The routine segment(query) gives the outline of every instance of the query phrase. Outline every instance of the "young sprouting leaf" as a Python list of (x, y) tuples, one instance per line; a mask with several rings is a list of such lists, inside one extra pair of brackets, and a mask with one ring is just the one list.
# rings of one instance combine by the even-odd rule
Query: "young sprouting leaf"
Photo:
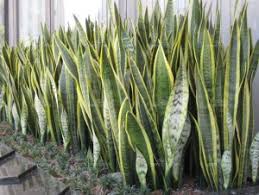
[(221, 162), (221, 167), (223, 175), (224, 183), (224, 187), (226, 190), (229, 186), (231, 180), (232, 164), (232, 158), (231, 151), (225, 151), (223, 154)]
[(252, 142), (250, 149), (250, 158), (252, 169), (252, 179), (254, 183), (257, 181), (258, 174), (259, 162), (259, 133), (257, 133)]

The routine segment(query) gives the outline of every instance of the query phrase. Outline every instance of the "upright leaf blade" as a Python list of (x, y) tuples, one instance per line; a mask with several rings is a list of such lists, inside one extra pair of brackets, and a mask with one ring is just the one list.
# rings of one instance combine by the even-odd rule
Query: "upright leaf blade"
[(173, 166), (174, 156), (176, 153), (178, 148), (177, 147), (182, 137), (181, 137), (185, 122), (187, 114), (187, 110), (189, 97), (189, 89), (186, 69), (184, 65), (181, 65), (178, 71), (177, 75), (174, 89), (172, 91), (166, 108), (162, 132), (162, 137), (165, 154), (166, 168), (166, 178), (169, 175), (171, 167)]
[(162, 126), (165, 111), (168, 100), (173, 86), (173, 75), (164, 53), (161, 44), (160, 44), (156, 53), (155, 59), (154, 61), (153, 82), (153, 87), (154, 85), (153, 92), (153, 98), (156, 105), (156, 107), (158, 114), (159, 126)]

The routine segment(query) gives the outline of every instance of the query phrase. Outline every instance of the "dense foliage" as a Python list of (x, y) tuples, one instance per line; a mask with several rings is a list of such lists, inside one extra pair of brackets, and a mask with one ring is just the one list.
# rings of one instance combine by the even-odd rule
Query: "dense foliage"
[(202, 175), (208, 186), (215, 190), (232, 187), (242, 187), (250, 174), (256, 182), (259, 159), (259, 136), (257, 135), (252, 143), (254, 124), (252, 100), (252, 85), (259, 59), (259, 41), (254, 45), (250, 29), (247, 24), (247, 3), (243, 6), (231, 29), (231, 39), (228, 45), (223, 45), (220, 33), (220, 11), (216, 12), (215, 25), (199, 0), (192, 0), (190, 11), (184, 15), (175, 15), (173, 0), (169, 0), (164, 16), (157, 2), (150, 18), (147, 9), (144, 14), (140, 3), (139, 8), (139, 15), (136, 26), (127, 21), (122, 21), (115, 6), (111, 9), (111, 18), (106, 28), (87, 19), (84, 28), (75, 17), (76, 29), (62, 29), (51, 35), (45, 27), (38, 41), (28, 46), (21, 44), (14, 48), (4, 45), (0, 62), (1, 100), (1, 119), (10, 122), (25, 134), (33, 134), (43, 142), (50, 140), (63, 145), (65, 150), (76, 152), (80, 150), (91, 150), (96, 164), (101, 157), (111, 171), (120, 171), (126, 184), (138, 184), (144, 187), (168, 189), (179, 185), (183, 177), (185, 167), (193, 167), (192, 174)]

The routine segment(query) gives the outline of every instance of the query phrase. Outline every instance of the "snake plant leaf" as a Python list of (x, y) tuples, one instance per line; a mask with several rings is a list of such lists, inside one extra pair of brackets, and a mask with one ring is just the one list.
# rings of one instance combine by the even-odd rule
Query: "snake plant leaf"
[(259, 133), (257, 133), (254, 138), (251, 145), (250, 150), (250, 158), (252, 169), (252, 179), (254, 183), (257, 181), (258, 174), (259, 158)]
[(88, 43), (87, 36), (81, 24), (76, 16), (74, 14), (74, 19), (76, 23), (76, 27), (79, 34), (81, 43), (86, 47), (88, 47)]
[(159, 121), (160, 125), (158, 126), (162, 126), (165, 111), (168, 100), (173, 86), (174, 78), (171, 70), (166, 58), (161, 44), (159, 44), (158, 50), (157, 50), (154, 62), (153, 81), (153, 98), (156, 105), (157, 113), (157, 117)]
[(121, 37), (123, 45), (123, 46), (125, 50), (126, 51), (128, 52), (130, 56), (135, 56), (135, 48), (133, 44), (132, 40), (128, 33), (124, 31), (122, 34), (122, 39)]
[(130, 162), (132, 162), (134, 155), (133, 151), (130, 146), (127, 136), (126, 131), (125, 120), (126, 122), (126, 116), (127, 112), (131, 111), (129, 99), (125, 98), (121, 105), (121, 106), (118, 118), (119, 136), (118, 134), (119, 139), (118, 144), (119, 164), (121, 173), (124, 179), (124, 182), (128, 184), (132, 183), (134, 178), (134, 166), (133, 168)]
[(148, 170), (148, 166), (146, 161), (144, 157), (141, 152), (137, 149), (136, 150), (136, 170), (138, 177), (140, 183), (143, 189), (146, 188), (146, 177)]
[(149, 12), (147, 8), (146, 8), (144, 16), (144, 22), (147, 36), (148, 40), (150, 36), (150, 27), (151, 29), (149, 18)]
[(209, 169), (205, 152), (204, 141), (203, 143), (202, 133), (198, 122), (191, 114), (191, 117), (195, 125), (195, 130), (196, 128), (198, 138), (199, 146), (199, 157), (201, 169), (205, 178), (206, 182), (211, 186), (213, 186), (213, 183), (210, 177), (210, 174)]
[(97, 163), (99, 159), (100, 155), (100, 149), (101, 151), (100, 146), (100, 144), (97, 137), (93, 131), (93, 154), (94, 164), (93, 162), (94, 167), (97, 167)]
[(189, 117), (188, 114), (184, 125), (183, 131), (181, 133), (180, 139), (178, 144), (177, 147), (177, 151), (174, 156), (173, 169), (173, 174), (174, 180), (178, 182), (180, 180), (183, 168), (183, 162), (184, 154), (184, 150), (190, 135), (191, 131), (191, 122)]
[(191, 3), (191, 14), (190, 18), (191, 18), (189, 21), (189, 32), (194, 33), (197, 31), (200, 25), (201, 20), (202, 16), (201, 9), (201, 5), (200, 0), (192, 0)]
[(77, 99), (76, 88), (76, 83), (71, 75), (64, 65), (61, 70), (61, 72), (59, 80), (59, 91), (60, 101), (62, 102), (63, 106), (67, 113), (68, 117), (69, 130), (72, 138), (71, 141), (73, 151), (78, 151), (79, 147), (78, 142), (76, 128), (77, 130), (76, 122), (77, 124), (76, 117), (76, 102), (78, 98)]
[(56, 38), (55, 41), (59, 49), (61, 56), (64, 61), (64, 63), (66, 66), (66, 67), (69, 71), (72, 77), (76, 80), (78, 80), (78, 76), (77, 63), (76, 59), (73, 53), (67, 49), (67, 47), (63, 44), (59, 38)]
[(251, 81), (253, 81), (256, 73), (259, 62), (259, 39), (256, 43), (254, 50), (252, 54), (252, 61), (249, 68), (249, 72), (248, 74)]
[(35, 94), (35, 100), (34, 98), (35, 108), (37, 113), (39, 126), (40, 130), (40, 137), (42, 144), (45, 140), (45, 138), (47, 131), (47, 118), (45, 110), (43, 105), (37, 94)]
[(109, 161), (109, 165), (111, 169), (111, 170), (115, 171), (115, 166), (116, 166), (115, 162), (116, 162), (115, 152), (113, 140), (113, 135), (111, 123), (110, 118), (109, 108), (108, 105), (107, 100), (104, 95), (103, 106), (103, 111), (104, 123), (107, 130), (106, 141), (108, 149)]
[(153, 154), (154, 152), (155, 156), (162, 160), (164, 159), (164, 153), (162, 141), (160, 135), (160, 133), (158, 129), (157, 124), (153, 118), (151, 114), (148, 110), (147, 106), (142, 96), (140, 95), (139, 94), (138, 105), (138, 111), (137, 109), (138, 118), (140, 118), (140, 120), (143, 126), (146, 131), (149, 138), (152, 144)]
[(110, 121), (113, 132), (113, 135), (117, 143), (118, 137), (118, 120), (117, 122), (120, 105), (120, 98), (118, 86), (116, 80), (114, 71), (112, 66), (108, 57), (108, 51), (104, 46), (101, 52), (101, 74), (102, 82), (104, 93), (104, 95), (106, 99), (109, 112)]
[[(235, 126), (237, 111), (238, 99), (240, 84), (240, 31), (237, 24), (235, 23), (232, 34), (230, 46), (228, 53), (227, 62), (225, 70), (224, 94), (223, 106), (224, 112), (223, 111), (224, 129), (224, 150), (230, 150), (232, 145), (234, 133), (233, 131)], [(229, 127), (228, 120), (230, 116), (232, 120), (232, 125), (230, 126)]]
[(152, 44), (156, 44), (157, 43), (157, 39), (160, 35), (161, 30), (162, 26), (163, 25), (161, 21), (162, 17), (162, 13), (161, 8), (159, 4), (158, 0), (157, 0), (155, 6), (154, 5), (154, 10), (152, 14), (150, 24), (151, 22), (151, 36)]
[(130, 142), (135, 150), (138, 149), (144, 157), (146, 161), (151, 172), (152, 178), (153, 187), (156, 188), (156, 177), (157, 179), (155, 167), (154, 156), (152, 149), (151, 143), (144, 129), (140, 123), (138, 121), (134, 115), (130, 112), (128, 112), (126, 118), (126, 128), (127, 134), (129, 138)]
[(122, 21), (118, 8), (116, 3), (114, 3), (114, 14), (117, 28), (119, 29), (117, 30), (121, 30), (122, 22)]
[[(105, 127), (104, 120), (102, 116), (101, 111), (99, 107), (99, 103), (90, 91), (89, 93), (90, 99), (90, 105), (92, 105), (91, 109), (90, 118), (91, 119), (89, 119), (92, 124), (91, 125), (92, 133), (94, 132), (100, 145), (101, 149), (104, 153), (105, 154), (107, 154), (108, 148), (107, 150), (106, 141), (107, 130)], [(103, 144), (104, 143), (106, 144)]]
[(59, 49), (55, 41), (52, 41), (51, 49), (52, 51), (55, 63), (56, 64), (58, 64), (60, 60), (61, 56), (60, 55)]
[(205, 87), (205, 85), (200, 72), (196, 66), (195, 78), (196, 88), (196, 102), (197, 106), (198, 120), (200, 132), (202, 139), (204, 148), (205, 156), (206, 163), (208, 164), (210, 169), (211, 175), (209, 175), (210, 179), (214, 184), (215, 185), (217, 189), (218, 183), (218, 155), (220, 148), (220, 146), (218, 142), (219, 136), (218, 130), (217, 128), (216, 119), (211, 105), (209, 101), (209, 97)]
[[(215, 99), (214, 106), (217, 119), (217, 121), (219, 129), (223, 129), (223, 105), (224, 87), (224, 67), (223, 60), (221, 54), (222, 53), (219, 53), (218, 58), (218, 63), (216, 69), (216, 74), (215, 91), (216, 91), (215, 95)], [(224, 138), (223, 131), (220, 136), (222, 140)]]
[(144, 21), (143, 14), (143, 10), (141, 1), (138, 1), (138, 31), (141, 32), (141, 36), (140, 38), (142, 42), (142, 43), (145, 47), (146, 49), (148, 46), (148, 41), (146, 27)]
[(61, 123), (62, 131), (61, 130), (64, 145), (64, 149), (67, 151), (69, 148), (70, 143), (71, 145), (71, 135), (70, 133), (68, 121), (68, 117), (67, 112), (63, 109), (62, 108), (60, 119)]
[(94, 78), (92, 78), (92, 80), (90, 75), (94, 75), (95, 74), (91, 71), (92, 65), (91, 56), (88, 45), (87, 47), (86, 45), (85, 52), (82, 56), (78, 57), (80, 65), (78, 68), (79, 76), (79, 81), (77, 89), (78, 97), (81, 104), (88, 115), (89, 117), (91, 114), (91, 109), (89, 103), (90, 102), (89, 98), (89, 93), (91, 85), (91, 81), (94, 82)]
[(239, 105), (240, 109), (240, 113), (239, 114), (241, 118), (237, 119), (237, 123), (240, 124), (240, 129), (243, 129), (240, 132), (241, 143), (242, 147), (240, 148), (239, 161), (239, 168), (237, 185), (241, 187), (245, 180), (246, 176), (246, 168), (248, 163), (247, 159), (248, 159), (249, 144), (249, 140), (251, 140), (250, 129), (251, 128), (250, 124), (251, 110), (250, 111), (251, 105), (251, 100), (249, 87), (249, 83), (247, 79), (245, 79), (244, 84), (241, 90), (240, 95), (241, 96), (239, 100), (241, 100)]
[(217, 61), (218, 57), (218, 56), (220, 52), (219, 50), (221, 45), (220, 32), (221, 34), (221, 17), (220, 13), (221, 14), (218, 7), (217, 6), (216, 15), (216, 20), (214, 29), (214, 33), (213, 37), (214, 41), (215, 45), (214, 43), (215, 53), (215, 58)]
[(76, 116), (77, 124), (77, 129), (78, 127), (77, 133), (80, 144), (80, 149), (86, 152), (90, 145), (90, 134), (89, 121), (87, 120), (85, 120), (81, 105), (79, 101), (77, 103), (77, 110), (76, 108), (77, 114), (77, 118)]
[(12, 114), (14, 121), (14, 126), (15, 130), (18, 130), (19, 129), (20, 119), (17, 109), (16, 105), (17, 104), (13, 103), (12, 108)]
[(22, 98), (23, 96), (22, 100), (22, 104), (21, 119), (21, 129), (23, 134), (25, 135), (27, 134), (28, 122), (28, 113), (29, 115), (28, 111), (28, 107), (25, 99), (23, 95)]
[(153, 104), (151, 98), (144, 81), (138, 68), (134, 60), (131, 60), (130, 63), (131, 63), (130, 66), (131, 73), (136, 87), (140, 94), (143, 98), (148, 108), (148, 109), (154, 119), (155, 114), (153, 113), (155, 113), (153, 108)]
[(229, 186), (231, 180), (232, 164), (232, 158), (231, 151), (224, 151), (222, 158), (221, 165), (224, 181), (224, 187), (226, 190)]
[(145, 56), (144, 50), (142, 46), (140, 41), (138, 40), (136, 40), (137, 44), (136, 42), (136, 64), (137, 64), (139, 69), (142, 74), (144, 71), (146, 60), (146, 54)]
[(241, 19), (240, 36), (241, 45), (240, 48), (241, 48), (240, 55), (240, 78), (242, 82), (245, 78), (247, 70), (250, 67), (246, 65), (249, 63), (248, 61), (250, 57), (250, 39), (249, 30), (247, 22), (247, 5), (243, 7), (243, 13)]
[(167, 3), (165, 14), (164, 22), (165, 22), (166, 29), (166, 33), (168, 37), (170, 36), (174, 36), (175, 34), (176, 29), (174, 17), (174, 4), (173, 0), (168, 0)]
[(203, 42), (201, 51), (200, 64), (200, 69), (202, 74), (204, 78), (205, 85), (207, 89), (209, 97), (211, 102), (214, 103), (215, 99), (215, 69), (216, 67), (215, 62), (214, 49), (212, 39), (210, 34), (208, 30), (205, 30), (207, 31), (203, 33)]
[(179, 68), (176, 79), (175, 84), (170, 96), (166, 107), (165, 114), (162, 131), (162, 138), (165, 155), (166, 169), (165, 175), (168, 176), (173, 165), (175, 155), (178, 151), (178, 147), (182, 139), (182, 135), (187, 114), (188, 103), (189, 97), (189, 90), (187, 74), (185, 65), (182, 64)]

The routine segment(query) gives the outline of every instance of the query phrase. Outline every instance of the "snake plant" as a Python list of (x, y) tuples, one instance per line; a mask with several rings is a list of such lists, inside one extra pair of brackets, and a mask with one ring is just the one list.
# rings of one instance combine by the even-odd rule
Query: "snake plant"
[(199, 176), (212, 189), (216, 191), (244, 185), (250, 175), (255, 183), (257, 181), (259, 158), (259, 139), (257, 134), (254, 138), (253, 90), (252, 86), (256, 71), (259, 57), (259, 41), (255, 45), (247, 21), (247, 4), (244, 5), (231, 28), (231, 38), (228, 44), (223, 44), (220, 33), (221, 27), (219, 9), (213, 23), (200, 0), (192, 0), (190, 11), (182, 15), (174, 13), (174, 0), (168, 0), (165, 13), (162, 12), (158, 2), (150, 15), (139, 2), (139, 16), (136, 24), (121, 19), (116, 5), (110, 7), (111, 17), (106, 27), (87, 19), (84, 27), (75, 16), (76, 28), (62, 28), (51, 34), (44, 25), (40, 39), (29, 44), (20, 43), (15, 47), (4, 45), (0, 56), (0, 112), (1, 120), (6, 120), (13, 124), (16, 130), (20, 130), (25, 134), (32, 134), (42, 142), (52, 141), (63, 145), (65, 151), (74, 152), (86, 150), (92, 151), (95, 167), (101, 159), (112, 171), (120, 171), (125, 185), (139, 185), (143, 188), (164, 189), (177, 188), (183, 181), (186, 167), (194, 167), (195, 171), (190, 173), (194, 176)]

